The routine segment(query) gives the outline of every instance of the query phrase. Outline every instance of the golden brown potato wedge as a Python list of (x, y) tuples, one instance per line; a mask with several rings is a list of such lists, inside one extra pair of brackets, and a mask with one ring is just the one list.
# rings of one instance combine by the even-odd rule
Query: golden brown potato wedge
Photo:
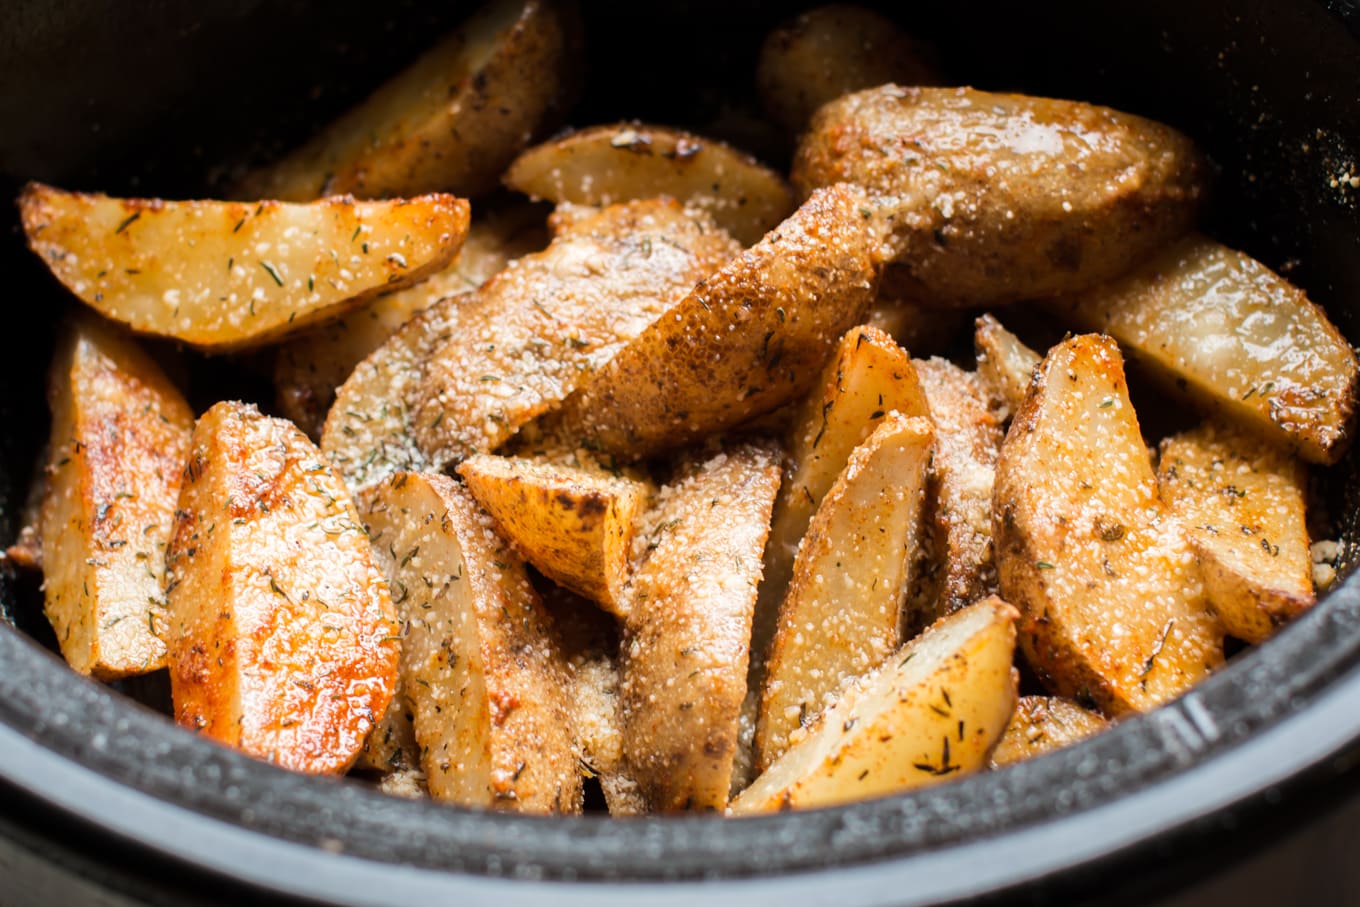
[[(799, 545), (816, 510), (858, 447), (890, 411), (909, 416), (930, 417), (930, 409), (909, 355), (877, 328), (862, 326), (849, 330), (839, 342), (834, 356), (821, 372), (820, 392), (811, 394), (799, 407), (788, 435), (788, 453), (784, 478), (774, 512), (752, 638), (753, 658), (762, 659), (767, 655)], [(760, 687), (759, 672), (752, 680)]]
[(635, 521), (648, 499), (647, 487), (640, 482), (576, 468), (524, 459), (475, 454), (460, 465), (458, 472), (477, 501), (491, 516), (503, 536), (532, 564), (548, 578), (585, 597), (618, 616), (627, 616), (625, 590)]
[(1360, 365), (1349, 343), (1302, 291), (1251, 258), (1201, 236), (1191, 236), (1116, 282), (1052, 304), (1052, 309), (1084, 326), (1111, 334), (1173, 392), (1182, 392), (1228, 419), (1248, 424), (1315, 463), (1335, 463), (1348, 447), (1354, 430)]
[[(386, 778), (414, 772), (421, 774), (420, 784), (425, 785), (424, 773), (420, 768), (420, 748), (414, 733), (414, 717), (403, 694), (399, 675), (389, 707), (367, 738), (354, 765), (355, 769), (379, 772)], [(429, 794), (426, 787), (424, 794)]]
[(852, 686), (810, 726), (791, 748), (733, 802), (729, 813), (739, 815), (830, 805), (894, 793), (950, 779), (984, 768), (1015, 707), (1017, 680), (1012, 664), (1016, 637), (1016, 610), (994, 596), (942, 619)]
[(167, 554), (169, 621), (167, 641), (176, 720), (214, 739), (290, 769), (318, 773), (340, 773), (356, 760), (369, 734), (388, 707), (396, 686), (399, 639), (392, 601), (348, 492), (318, 449), (288, 421), (263, 416), (252, 406), (226, 401), (209, 408), (194, 428), (173, 534)]
[(884, 278), (885, 285), (904, 296), (938, 305), (987, 306), (1085, 289), (1120, 274), (1192, 227), (1204, 193), (1210, 167), (1189, 139), (1166, 126), (1107, 108), (1070, 101), (981, 92), (965, 88), (908, 88), (886, 85), (846, 96), (819, 109), (800, 146), (793, 167), (794, 188), (804, 195), (816, 187), (854, 181), (873, 193), (889, 228), (888, 255), (897, 263)]
[(763, 109), (789, 134), (801, 132), (818, 107), (843, 95), (887, 83), (910, 85), (940, 85), (940, 79), (925, 50), (887, 18), (867, 8), (851, 4), (831, 4), (805, 12), (771, 32), (762, 45), (757, 68), (757, 84)]
[(591, 373), (563, 408), (562, 423), (611, 454), (627, 460), (641, 459), (740, 424), (792, 401), (811, 388), (839, 338), (861, 320), (873, 298), (877, 275), (873, 260), (878, 241), (864, 194), (852, 186), (840, 185), (816, 193), (787, 220), (755, 245), (700, 282), (689, 296), (627, 344), (601, 368)]
[(375, 551), (385, 565), (402, 626), (401, 688), (414, 715), (414, 728), (431, 796), (463, 805), (536, 813), (578, 812), (582, 806), (577, 751), (571, 737), (565, 688), (566, 668), (550, 616), (530, 583), (522, 561), (495, 533), (493, 525), (466, 489), (444, 476), (400, 473), (361, 495), (361, 510)]
[(421, 450), (440, 469), (475, 452), (492, 452), (529, 421), (555, 407), (657, 319), (668, 313), (693, 286), (736, 253), (736, 243), (700, 212), (687, 211), (671, 199), (649, 199), (609, 207), (558, 235), (544, 252), (523, 257), (486, 284), (459, 313), (459, 329), (430, 355), (424, 366), (414, 424)]
[(1230, 635), (1257, 645), (1314, 603), (1310, 546), (1305, 519), (1306, 471), (1304, 465), (1285, 452), (1242, 431), (1208, 421), (1196, 428), (1162, 441), (1158, 470), (1159, 493), (1184, 529), (1198, 557), (1208, 598)]
[(1006, 419), (1019, 410), (1028, 390), (1034, 370), (1040, 363), (1041, 357), (1005, 328), (991, 314), (984, 314), (975, 321), (974, 344), (978, 373), (987, 388), (990, 397), (999, 407), (998, 418)]
[(107, 680), (148, 672), (165, 666), (167, 614), (164, 598), (165, 553), (174, 525), (174, 516), (194, 418), (185, 400), (154, 362), (117, 328), (83, 312), (69, 323), (59, 342), (50, 370), (47, 393), (52, 414), (46, 491), (40, 513), (45, 610), (67, 662), (78, 672)]
[(101, 314), (138, 332), (169, 337), (206, 350), (240, 349), (273, 341), (321, 319), (336, 316), (380, 292), (410, 285), (446, 266), (458, 250), (468, 229), (468, 202), (444, 194), (404, 200), (359, 203), (340, 196), (306, 204), (128, 199), (68, 192), (31, 182), (20, 196), (21, 215), (30, 246), (69, 290)]
[(652, 811), (719, 810), (727, 805), (737, 743), (739, 715), (746, 690), (751, 620), (771, 511), (779, 480), (778, 451), (765, 447), (742, 444), (681, 469), (678, 478), (660, 492), (657, 506), (645, 515), (634, 544), (639, 553), (620, 653), (625, 758)]
[(469, 297), (465, 295), (443, 299), (418, 314), (365, 359), (338, 390), (321, 433), (320, 447), (354, 493), (400, 471), (426, 471), (433, 467), (417, 445), (413, 418), (415, 396), (419, 386), (421, 365), (431, 352), (456, 335), (461, 309)]
[(989, 406), (978, 374), (964, 371), (943, 358), (915, 361), (915, 366), (929, 404), (936, 429), (935, 455), (932, 463), (933, 533), (940, 559), (934, 572), (939, 585), (930, 619), (975, 602), (998, 591), (991, 525), (992, 492), (996, 463), (1003, 436), (997, 417)]
[(503, 179), (506, 186), (537, 199), (600, 206), (665, 195), (709, 211), (715, 222), (745, 246), (754, 244), (793, 210), (792, 192), (782, 176), (728, 145), (667, 127), (634, 123), (619, 123), (586, 128), (528, 150), (509, 167)]
[(1108, 337), (1081, 334), (1055, 346), (1042, 363), (1024, 405), (1014, 418), (1001, 451), (994, 487), (993, 526), (1002, 595), (1022, 609), (1021, 643), (1029, 662), (1053, 693), (1096, 703), (1112, 714), (1147, 709), (1177, 696), (1223, 663), (1222, 628), (1208, 607), (1192, 551), (1183, 531), (1158, 498), (1156, 478), (1129, 399), (1118, 345)]
[(276, 163), (248, 175), (236, 189), (236, 196), (304, 201), (327, 195), (348, 193), (361, 198), (399, 197), (444, 190), (474, 197), (492, 190), (502, 171), (536, 134), (552, 128), (574, 97), (579, 70), (578, 24), (574, 5), (543, 0), (495, 0), (301, 148)]
[(542, 208), (528, 204), (497, 209), (474, 218), (458, 255), (450, 265), (415, 286), (381, 295), (363, 306), (286, 342), (278, 348), (273, 369), (279, 412), (317, 439), (337, 390), (363, 360), (419, 312), (443, 298), (474, 290), (517, 257), (539, 250), (548, 243)]
[(900, 611), (914, 561), (909, 554), (920, 546), (928, 472), (936, 434), (929, 418), (907, 417), (895, 411), (886, 415), (863, 444), (856, 448), (834, 485), (822, 500), (800, 546), (768, 662), (755, 739), (758, 771), (767, 768), (786, 751), (793, 733), (834, 702), (846, 682), (881, 663), (900, 643)]
[(1108, 720), (1070, 700), (1059, 697), (1024, 696), (1017, 703), (1015, 712), (991, 758), (991, 766), (995, 768), (1022, 761), (1071, 745), (1110, 727)]

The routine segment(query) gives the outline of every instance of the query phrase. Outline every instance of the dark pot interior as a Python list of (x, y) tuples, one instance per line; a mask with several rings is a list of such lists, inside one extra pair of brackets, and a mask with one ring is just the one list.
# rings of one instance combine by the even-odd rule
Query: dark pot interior
[[(51, 636), (33, 603), (36, 589), (5, 574), (0, 580), (0, 635), (0, 833), (16, 852), (156, 902), (209, 901), (246, 894), (372, 904), (457, 895), (501, 901), (633, 901), (641, 894), (687, 902), (701, 893), (720, 902), (795, 898), (851, 904), (947, 901), (984, 894), (1063, 902), (1099, 897), (1133, 903), (1258, 844), (1351, 792), (1359, 747), (1360, 579), (1352, 576), (1304, 618), (1176, 703), (1081, 745), (1031, 763), (904, 796), (829, 810), (735, 822), (706, 818), (632, 820), (519, 818), (388, 799), (359, 785), (289, 775), (201, 741), (126, 698), (72, 675), (45, 648)], [(1348, 167), (1360, 173), (1360, 8), (1345, 0), (1226, 0), (1212, 4), (1153, 0), (1139, 4), (954, 4), (896, 12), (907, 27), (933, 42), (957, 82), (1097, 101), (1166, 120), (1197, 138), (1223, 168), (1210, 232), (1283, 271), (1325, 307), (1349, 338), (1360, 337), (1360, 191), (1332, 181)], [(0, 196), (33, 177), (81, 188), (177, 197), (209, 192), (222, 166), (286, 146), (345, 105), (462, 15), (467, 3), (433, 9), (405, 0), (376, 9), (363, 3), (160, 2), (130, 8), (104, 0), (17, 1), (0, 24)], [(632, 116), (713, 130), (724, 102), (747, 104), (758, 39), (791, 5), (705, 3), (587, 4), (588, 102), (570, 117), (574, 125)], [(8, 540), (46, 423), (41, 381), (64, 296), (22, 246), (10, 209), (0, 257), (19, 331), (0, 342), (0, 406), (8, 429), (0, 439), (0, 537)], [(1360, 499), (1355, 454), (1325, 478), (1323, 496), (1347, 542), (1357, 539)], [(225, 371), (198, 380), (204, 395), (243, 384)]]

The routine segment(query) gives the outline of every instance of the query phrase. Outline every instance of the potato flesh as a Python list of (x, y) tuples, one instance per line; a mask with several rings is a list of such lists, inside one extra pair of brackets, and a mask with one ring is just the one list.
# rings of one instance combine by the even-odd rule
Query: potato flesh
[(848, 462), (852, 453), (891, 411), (904, 415), (930, 417), (929, 406), (910, 357), (889, 337), (874, 327), (854, 327), (839, 342), (834, 357), (822, 370), (819, 393), (812, 393), (800, 407), (788, 435), (787, 467), (774, 512), (765, 557), (765, 569), (753, 630), (752, 657), (764, 658), (773, 639), (780, 603), (785, 595), (798, 548), (815, 511)]
[(503, 179), (506, 186), (537, 199), (600, 206), (665, 195), (710, 212), (715, 222), (745, 246), (755, 243), (793, 210), (792, 190), (778, 174), (728, 145), (671, 128), (637, 123), (618, 123), (584, 129), (528, 150), (509, 167)]
[(943, 358), (915, 362), (936, 427), (936, 452), (932, 463), (933, 505), (933, 529), (941, 558), (937, 571), (941, 581), (931, 618), (975, 602), (998, 591), (991, 525), (991, 504), (996, 464), (1003, 435), (996, 417), (988, 405), (977, 374), (964, 371)]
[(779, 480), (778, 453), (771, 449), (743, 444), (684, 469), (676, 481), (661, 490), (656, 506), (644, 516), (634, 543), (637, 557), (628, 616), (620, 649), (625, 758), (652, 811), (715, 810), (726, 807), (737, 744), (739, 715), (746, 690), (751, 620), (771, 511)]
[(453, 337), (458, 328), (461, 310), (469, 298), (465, 295), (443, 299), (416, 316), (355, 367), (353, 373), (338, 390), (321, 432), (320, 447), (354, 494), (400, 471), (427, 471), (433, 466), (417, 444), (414, 422), (415, 399), (419, 386), (421, 365), (433, 351)]
[(48, 397), (53, 416), (49, 444), (47, 484), (39, 516), (46, 613), (68, 664), (76, 671), (108, 681), (165, 667), (165, 552), (174, 524), (174, 514), (194, 416), (182, 396), (150, 358), (114, 328), (91, 316), (82, 315), (69, 327), (58, 348), (49, 376)]
[(538, 813), (580, 812), (581, 788), (577, 754), (571, 739), (565, 690), (566, 668), (548, 612), (530, 584), (523, 564), (496, 534), (491, 522), (465, 489), (443, 476), (400, 473), (362, 495), (362, 511), (375, 550), (384, 562), (402, 625), (401, 689), (413, 712), (415, 732), (431, 796), (462, 805)]
[(1315, 463), (1335, 463), (1347, 449), (1355, 425), (1358, 364), (1353, 348), (1303, 292), (1253, 259), (1201, 236), (1192, 236), (1116, 282), (1076, 297), (1053, 302), (1053, 309), (1090, 328), (1105, 331), (1162, 375), (1171, 389), (1185, 391), (1225, 417), (1254, 427)]
[(738, 815), (831, 805), (900, 792), (950, 779), (983, 768), (1015, 709), (1017, 680), (1012, 665), (1016, 637), (1015, 610), (994, 596), (942, 619), (855, 684), (808, 728), (806, 736), (792, 747), (733, 802), (729, 813)]
[(668, 314), (695, 284), (735, 253), (737, 245), (705, 216), (684, 210), (671, 199), (650, 199), (611, 207), (561, 233), (543, 252), (521, 258), (483, 287), (461, 311), (458, 331), (432, 353), (424, 367), (414, 425), (422, 452), (440, 468), (478, 452), (492, 452), (532, 419), (551, 410), (659, 318)]
[(407, 286), (444, 267), (456, 253), (468, 228), (468, 202), (442, 194), (404, 200), (359, 203), (343, 197), (302, 204), (126, 199), (66, 192), (31, 182), (19, 199), (28, 243), (67, 288), (102, 315), (142, 333), (169, 337), (206, 350), (238, 349), (273, 341), (320, 319), (337, 315), (379, 292)]
[(1208, 422), (1195, 429), (1167, 439), (1161, 445), (1158, 474), (1160, 496), (1179, 520), (1199, 558), (1208, 597), (1230, 635), (1254, 644), (1269, 638), (1274, 631), (1313, 604), (1312, 562), (1305, 518), (1306, 470), (1295, 458), (1241, 431)]
[(573, 94), (577, 51), (570, 7), (536, 0), (496, 0), (304, 146), (274, 164), (250, 174), (235, 191), (238, 197), (273, 198), (304, 201), (330, 194), (349, 193), (361, 198), (399, 197), (440, 189), (476, 196), (493, 189), (502, 171), (538, 130), (550, 127), (558, 110)]
[(861, 191), (842, 184), (818, 192), (764, 239), (704, 279), (693, 292), (591, 374), (563, 407), (562, 423), (616, 457), (632, 462), (744, 423), (794, 400), (810, 389), (844, 332), (861, 321), (873, 297), (877, 276), (872, 257), (879, 242)]
[(908, 88), (885, 85), (842, 97), (818, 110), (795, 156), (792, 179), (799, 194), (841, 181), (857, 182), (872, 194), (889, 228), (888, 257), (895, 262), (883, 282), (906, 297), (938, 305), (985, 306), (1082, 290), (1114, 277), (1191, 228), (1202, 200), (1209, 169), (1189, 139), (1161, 124), (1106, 108), (1074, 102), (953, 88)]
[(1208, 608), (1190, 543), (1158, 497), (1155, 475), (1129, 400), (1119, 350), (1111, 338), (1082, 334), (1056, 346), (1045, 359), (1023, 407), (1015, 417), (1002, 448), (994, 485), (993, 524), (1002, 594), (1023, 612), (1020, 639), (1027, 658), (1053, 693), (1096, 703), (1111, 713), (1150, 709), (1179, 695), (1223, 663), (1222, 628)]
[(756, 78), (762, 104), (769, 116), (792, 135), (802, 130), (818, 107), (845, 94), (892, 82), (908, 85), (939, 84), (939, 76), (927, 60), (924, 51), (891, 20), (874, 11), (851, 4), (832, 4), (808, 11), (772, 31), (761, 46)]
[(167, 639), (175, 714), (180, 724), (258, 757), (297, 771), (337, 774), (351, 766), (392, 697), (396, 681), (399, 642), (391, 599), (349, 495), (320, 452), (289, 422), (263, 416), (252, 406), (225, 401), (212, 407), (195, 426), (174, 532), (168, 552), (170, 626)]
[(1018, 411), (1028, 391), (1034, 370), (1040, 363), (1041, 357), (1005, 328), (991, 314), (985, 314), (976, 320), (974, 342), (978, 373), (988, 389), (989, 395), (1001, 408), (998, 416), (1004, 420)]
[(619, 616), (627, 616), (625, 592), (634, 521), (647, 498), (646, 487), (640, 482), (596, 474), (586, 470), (516, 458), (475, 455), (459, 466), (458, 472), (479, 504), (489, 513), (505, 538), (544, 575)]
[(352, 373), (354, 368), (418, 313), (443, 298), (474, 290), (514, 259), (542, 248), (547, 242), (540, 209), (527, 205), (497, 212), (473, 221), (457, 257), (446, 267), (415, 286), (382, 295), (359, 308), (283, 344), (276, 353), (274, 375), (279, 411), (315, 439), (319, 438), (328, 411), (338, 389)]
[(823, 499), (798, 550), (791, 583), (781, 608), (769, 663), (755, 739), (758, 769), (765, 769), (786, 751), (797, 730), (834, 702), (846, 682), (881, 663), (899, 644), (900, 610), (914, 564), (909, 554), (920, 545), (928, 469), (936, 435), (930, 420), (894, 412), (886, 415), (866, 441), (855, 450), (835, 484)]
[(1018, 701), (1015, 712), (991, 758), (991, 766), (995, 768), (1029, 759), (1076, 743), (1108, 728), (1110, 723), (1100, 716), (1083, 708), (1074, 702), (1060, 697), (1026, 696)]

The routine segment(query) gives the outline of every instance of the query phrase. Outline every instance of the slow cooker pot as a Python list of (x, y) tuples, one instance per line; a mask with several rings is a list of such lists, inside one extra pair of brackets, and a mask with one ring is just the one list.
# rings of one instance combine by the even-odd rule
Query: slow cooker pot
[[(1015, 767), (902, 796), (831, 809), (732, 822), (709, 817), (545, 819), (483, 813), (387, 798), (357, 783), (292, 775), (205, 742), (119, 694), (71, 674), (52, 653), (32, 582), (0, 574), (0, 901), (6, 904), (397, 903), (745, 903), (926, 904), (981, 898), (1034, 903), (1144, 903), (1213, 876), (1249, 880), (1238, 901), (1255, 904), (1282, 872), (1298, 872), (1341, 902), (1360, 877), (1320, 841), (1360, 824), (1360, 582), (1342, 562), (1347, 579), (1307, 615), (1170, 706), (1125, 722), (1089, 742)], [(1325, 307), (1348, 337), (1360, 338), (1360, 187), (1349, 178), (1360, 174), (1360, 7), (1349, 0), (1148, 0), (1133, 5), (966, 3), (884, 10), (933, 43), (958, 82), (1096, 101), (1166, 120), (1198, 138), (1222, 168), (1210, 231), (1283, 271)], [(286, 146), (354, 99), (466, 13), (467, 4), (387, 4), (165, 0), (133, 6), (105, 0), (11, 0), (0, 23), (0, 196), (33, 177), (72, 187), (173, 197), (209, 192), (222, 166)], [(794, 9), (788, 3), (584, 4), (590, 60), (579, 124), (636, 116), (739, 136), (759, 36)], [(46, 423), (41, 383), (63, 297), (23, 248), (10, 211), (0, 257), (11, 326), (0, 339), (0, 538), (9, 539)], [(1360, 539), (1360, 477), (1355, 454), (1325, 478), (1323, 496), (1350, 551)], [(249, 382), (225, 368), (212, 380)]]

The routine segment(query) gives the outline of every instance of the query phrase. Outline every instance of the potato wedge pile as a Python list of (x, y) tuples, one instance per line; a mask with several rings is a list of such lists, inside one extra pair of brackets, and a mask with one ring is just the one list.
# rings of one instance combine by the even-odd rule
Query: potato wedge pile
[[(1191, 139), (1152, 120), (1082, 102), (942, 87), (932, 52), (879, 14), (853, 6), (820, 7), (775, 28), (759, 50), (758, 87), (771, 135), (789, 135), (787, 175), (716, 138), (639, 120), (586, 123), (533, 146), (567, 119), (582, 76), (576, 7), (539, 0), (496, 0), (302, 148), (240, 176), (228, 200), (119, 199), (30, 184), (18, 199), (27, 240), (76, 309), (62, 329), (46, 386), (54, 421), (32, 515), (11, 561), (43, 569), (45, 609), (72, 669), (105, 681), (168, 669), (176, 721), (209, 738), (294, 771), (358, 776), (392, 793), (482, 809), (569, 815), (601, 801), (612, 814), (703, 812), (740, 816), (886, 796), (1035, 758), (1170, 701), (1314, 605), (1314, 552), (1335, 547), (1309, 503), (1309, 470), (1338, 462), (1354, 435), (1360, 363), (1322, 308), (1264, 264), (1196, 233), (1212, 169)], [(207, 361), (273, 379), (266, 400), (233, 400), (196, 380)], [(161, 362), (178, 343), (187, 367)]]

